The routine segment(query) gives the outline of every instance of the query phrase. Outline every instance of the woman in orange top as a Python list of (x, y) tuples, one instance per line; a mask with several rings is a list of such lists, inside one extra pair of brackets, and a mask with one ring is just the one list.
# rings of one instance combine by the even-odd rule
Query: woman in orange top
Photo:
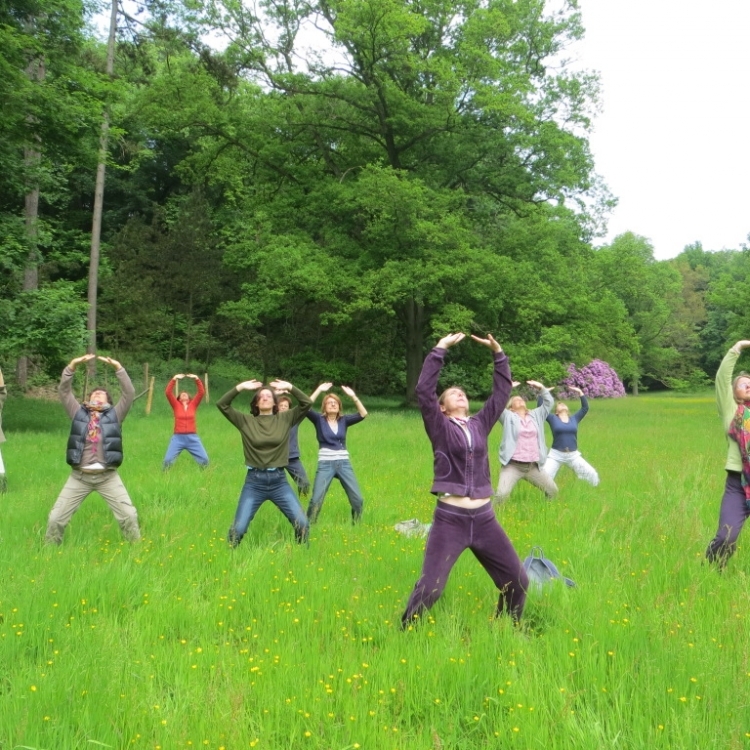
[[(204, 468), (208, 465), (209, 459), (200, 439), (197, 434), (196, 419), (196, 411), (205, 393), (204, 385), (198, 376), (193, 374), (177, 374), (169, 382), (165, 390), (165, 394), (173, 410), (175, 419), (174, 432), (169, 444), (163, 463), (164, 470), (169, 469), (174, 463), (183, 450), (187, 450), (200, 466)], [(196, 395), (191, 399), (189, 393), (185, 391), (180, 392), (178, 398), (174, 397), (174, 390), (175, 382), (186, 377), (193, 379), (196, 385), (197, 391)]]

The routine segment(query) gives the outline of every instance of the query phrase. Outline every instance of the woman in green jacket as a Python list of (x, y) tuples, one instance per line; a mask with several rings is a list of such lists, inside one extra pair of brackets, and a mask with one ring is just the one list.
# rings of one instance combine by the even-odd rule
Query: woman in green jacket
[[(216, 402), (219, 410), (240, 431), (247, 472), (233, 523), (228, 532), (227, 540), (231, 547), (237, 547), (246, 533), (249, 525), (264, 501), (270, 500), (285, 516), (294, 527), (296, 542), (302, 543), (307, 541), (309, 526), (308, 520), (295, 493), (287, 481), (285, 471), (289, 455), (289, 438), (292, 428), (303, 420), (312, 403), (307, 395), (287, 382), (278, 380), (265, 385), (255, 379), (240, 383)], [(240, 412), (231, 405), (239, 393), (246, 390), (256, 392), (251, 403), (251, 413)], [(299, 404), (287, 411), (279, 411), (277, 391), (291, 392)]]
[[(721, 504), (718, 531), (706, 550), (707, 559), (723, 568), (730, 557), (734, 554), (738, 537), (745, 522), (750, 514), (750, 508), (742, 482), (742, 458), (738, 442), (728, 438), (727, 458), (725, 466), (726, 474), (725, 488)], [(723, 359), (716, 376), (716, 395), (718, 411), (726, 434), (731, 427), (739, 404), (750, 406), (750, 375), (742, 372), (733, 377), (735, 365), (743, 349), (750, 347), (750, 340), (741, 340), (731, 347)]]

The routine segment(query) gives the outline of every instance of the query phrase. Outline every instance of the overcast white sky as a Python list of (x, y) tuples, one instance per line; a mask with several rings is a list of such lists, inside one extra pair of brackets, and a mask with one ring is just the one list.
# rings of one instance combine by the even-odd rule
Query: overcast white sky
[(688, 0), (579, 0), (586, 36), (576, 55), (583, 67), (600, 71), (603, 111), (596, 120), (590, 140), (598, 171), (620, 203), (609, 218), (609, 234), (598, 245), (628, 230), (651, 239), (657, 259), (674, 258), (686, 245), (700, 240), (705, 250), (738, 249), (750, 231), (750, 0), (715, 0), (699, 3)]

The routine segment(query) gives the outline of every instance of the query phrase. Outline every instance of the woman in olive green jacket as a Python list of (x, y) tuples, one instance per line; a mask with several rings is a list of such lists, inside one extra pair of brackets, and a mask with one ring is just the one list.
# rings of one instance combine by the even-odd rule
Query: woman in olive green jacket
[[(734, 440), (727, 438), (726, 481), (720, 509), (719, 525), (716, 535), (707, 548), (706, 556), (709, 561), (723, 567), (735, 551), (737, 539), (745, 522), (750, 514), (750, 510), (742, 484), (742, 460), (738, 443)], [(741, 340), (731, 347), (723, 359), (716, 376), (716, 393), (717, 405), (725, 433), (729, 430), (734, 416), (740, 403), (750, 404), (750, 375), (742, 372), (733, 377), (735, 365), (743, 349), (750, 347), (750, 340)]]

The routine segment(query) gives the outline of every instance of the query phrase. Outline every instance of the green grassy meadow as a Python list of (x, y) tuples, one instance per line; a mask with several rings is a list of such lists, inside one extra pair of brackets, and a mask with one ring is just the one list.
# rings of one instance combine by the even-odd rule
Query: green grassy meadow
[[(92, 494), (74, 518), (59, 549), (42, 544), (47, 515), (69, 473), (63, 457), (69, 424), (59, 404), (11, 398), (4, 415), (9, 492), (0, 498), (0, 747), (60, 750), (103, 748), (265, 748), (443, 750), (466, 748), (750, 748), (750, 553), (744, 544), (722, 575), (702, 564), (704, 549), (715, 532), (724, 478), (725, 444), (711, 393), (694, 396), (654, 395), (593, 403), (580, 432), (580, 448), (602, 477), (598, 489), (577, 481), (566, 467), (559, 473), (560, 496), (552, 503), (524, 482), (497, 512), (522, 557), (536, 544), (579, 586), (530, 593), (522, 629), (492, 618), (497, 591), (469, 551), (458, 561), (443, 597), (420, 628), (401, 633), (398, 620), (420, 571), (425, 541), (399, 536), (393, 524), (408, 518), (431, 519), (431, 453), (418, 413), (377, 408), (349, 433), (349, 449), (366, 501), (363, 523), (352, 528), (348, 502), (335, 482), (307, 547), (295, 546), (290, 525), (269, 502), (262, 507), (240, 548), (232, 552), (223, 541), (245, 476), (239, 435), (211, 404), (200, 407), (198, 427), (213, 464), (202, 473), (185, 453), (171, 472), (162, 474), (161, 463), (172, 429), (171, 412), (160, 393), (150, 417), (139, 399), (125, 423), (125, 461), (120, 473), (139, 511), (144, 539), (136, 545), (125, 544), (104, 501)], [(312, 478), (316, 455), (311, 424), (300, 427), (303, 458)], [(499, 426), (492, 434), (492, 480), (497, 481)]]

